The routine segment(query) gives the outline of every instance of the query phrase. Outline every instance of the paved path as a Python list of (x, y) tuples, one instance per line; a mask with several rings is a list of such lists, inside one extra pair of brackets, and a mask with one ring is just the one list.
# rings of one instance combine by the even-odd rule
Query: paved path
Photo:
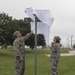
[[(75, 56), (75, 50), (71, 50), (73, 51), (69, 51), (69, 53), (64, 53), (60, 55), (62, 56)], [(46, 56), (50, 57), (50, 54), (46, 54)]]

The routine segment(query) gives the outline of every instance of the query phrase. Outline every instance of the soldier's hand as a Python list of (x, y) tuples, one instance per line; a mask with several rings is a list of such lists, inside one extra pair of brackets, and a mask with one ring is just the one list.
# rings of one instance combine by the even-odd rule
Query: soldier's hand
[(28, 32), (27, 35), (34, 33), (33, 32), (32, 30), (29, 34)]
[(33, 31), (30, 32), (33, 33)]
[(50, 45), (47, 46), (50, 48)]
[(21, 61), (23, 61), (23, 57), (21, 55), (20, 60)]

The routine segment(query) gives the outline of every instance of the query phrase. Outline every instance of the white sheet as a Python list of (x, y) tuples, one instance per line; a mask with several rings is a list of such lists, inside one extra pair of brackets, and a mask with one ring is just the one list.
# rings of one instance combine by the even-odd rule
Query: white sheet
[(35, 14), (38, 18), (38, 20), (39, 18), (41, 22), (37, 22), (37, 34), (43, 34), (45, 36), (46, 44), (49, 45), (50, 33), (50, 29), (52, 24), (54, 20), (54, 19), (51, 14), (49, 10), (33, 10), (32, 8), (28, 8), (27, 7), (26, 12), (28, 15), (34, 22), (31, 22), (31, 31), (32, 29), (35, 34), (35, 16), (32, 14)]

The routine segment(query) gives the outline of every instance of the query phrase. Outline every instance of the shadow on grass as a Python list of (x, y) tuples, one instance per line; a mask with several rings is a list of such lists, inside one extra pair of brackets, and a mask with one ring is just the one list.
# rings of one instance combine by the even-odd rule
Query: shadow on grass
[(1, 53), (0, 56), (1, 57), (13, 57), (13, 55), (5, 54)]
[(1, 52), (0, 55), (0, 57), (13, 57), (14, 55), (10, 53), (9, 55), (9, 53), (5, 53)]

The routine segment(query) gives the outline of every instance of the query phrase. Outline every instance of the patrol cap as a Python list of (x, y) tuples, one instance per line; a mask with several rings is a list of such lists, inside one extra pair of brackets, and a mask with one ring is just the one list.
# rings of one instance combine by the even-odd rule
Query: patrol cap
[(62, 39), (58, 36), (55, 36), (56, 40), (59, 41)]
[(13, 35), (15, 38), (17, 35), (20, 31), (15, 31)]

